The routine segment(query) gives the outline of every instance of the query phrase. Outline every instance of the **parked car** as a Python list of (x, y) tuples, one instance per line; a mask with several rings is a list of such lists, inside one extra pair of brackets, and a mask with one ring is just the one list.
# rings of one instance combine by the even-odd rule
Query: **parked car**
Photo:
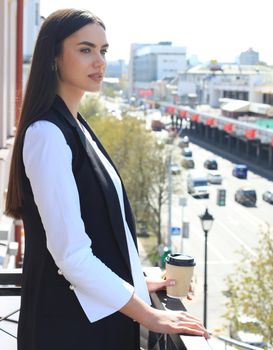
[(235, 194), (235, 201), (246, 206), (255, 206), (256, 204), (257, 197), (256, 192), (254, 189), (241, 188), (237, 190)]
[(153, 121), (152, 119), (151, 127), (153, 131), (162, 131), (160, 130), (165, 129), (165, 124), (159, 120), (154, 119)]
[(250, 317), (244, 316), (240, 316), (238, 317), (234, 317), (230, 322), (229, 329), (230, 337), (234, 339), (245, 343), (254, 346), (264, 348), (266, 347), (266, 343), (264, 342), (263, 337), (261, 334), (261, 328), (259, 322), (255, 319)]
[(181, 170), (182, 170), (180, 165), (178, 164), (171, 164), (171, 171), (173, 175), (177, 175), (181, 174)]
[(204, 167), (211, 170), (216, 170), (218, 169), (218, 165), (216, 160), (214, 159), (207, 159), (204, 163)]
[(242, 164), (237, 164), (233, 167), (232, 174), (232, 175), (239, 178), (246, 179), (247, 177), (247, 173), (248, 169), (246, 165)]
[(208, 182), (211, 184), (222, 184), (222, 175), (217, 171), (213, 170), (209, 172), (207, 176)]
[(272, 190), (268, 190), (264, 192), (262, 196), (263, 200), (271, 204), (273, 204), (273, 188)]
[(182, 155), (185, 157), (192, 157), (192, 150), (190, 148), (186, 147), (187, 148), (183, 148), (182, 151)]
[(195, 165), (194, 161), (192, 157), (183, 157), (182, 160), (182, 167), (188, 169), (192, 169), (196, 166)]
[(181, 148), (188, 147), (189, 145), (189, 137), (187, 136), (185, 136), (179, 141), (178, 146)]

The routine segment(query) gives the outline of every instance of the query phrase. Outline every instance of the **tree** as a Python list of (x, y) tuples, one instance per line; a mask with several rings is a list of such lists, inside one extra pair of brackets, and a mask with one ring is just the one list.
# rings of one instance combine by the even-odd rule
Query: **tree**
[(147, 194), (147, 201), (149, 209), (150, 209), (151, 221), (155, 233), (157, 237), (157, 242), (159, 246), (162, 242), (162, 236), (161, 232), (162, 220), (162, 208), (165, 203), (167, 199), (168, 185), (168, 161), (166, 153), (164, 147), (156, 145), (153, 151), (153, 158), (150, 164), (150, 173), (152, 178), (151, 185)]
[(164, 156), (164, 149), (158, 146), (155, 139), (151, 133), (145, 129), (144, 124), (135, 118), (129, 117), (124, 117), (122, 121), (110, 116), (106, 117), (88, 117), (88, 121), (99, 137), (112, 158), (124, 182), (137, 222), (142, 222), (156, 234), (158, 243), (161, 244), (161, 216), (162, 206), (166, 197), (166, 191), (167, 171), (166, 160)]
[(231, 319), (237, 319), (241, 315), (247, 315), (259, 321), (260, 327), (260, 332), (263, 336), (265, 341), (273, 346), (273, 228), (267, 224), (261, 230), (259, 241), (254, 255), (250, 255), (248, 251), (244, 250), (241, 251), (242, 256), (242, 260), (237, 266), (235, 272), (229, 276), (226, 281), (228, 286), (226, 293), (229, 297), (226, 304), (227, 308), (226, 318)]
[(93, 93), (95, 94), (86, 94), (83, 98), (80, 105), (79, 112), (86, 118), (90, 117), (91, 116), (99, 116), (108, 114), (100, 99), (100, 95)]

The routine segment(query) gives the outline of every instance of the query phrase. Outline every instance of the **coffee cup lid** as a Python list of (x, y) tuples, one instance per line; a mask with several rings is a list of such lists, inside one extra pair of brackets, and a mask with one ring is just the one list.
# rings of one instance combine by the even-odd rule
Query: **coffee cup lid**
[(165, 260), (167, 263), (172, 265), (179, 266), (195, 266), (196, 264), (193, 257), (188, 255), (178, 254), (168, 254), (168, 255)]

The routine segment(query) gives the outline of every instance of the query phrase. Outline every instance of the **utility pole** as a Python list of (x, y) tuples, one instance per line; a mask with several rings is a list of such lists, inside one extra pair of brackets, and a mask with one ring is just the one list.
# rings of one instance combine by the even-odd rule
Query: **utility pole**
[(172, 246), (171, 237), (172, 219), (172, 173), (171, 169), (172, 157), (171, 150), (170, 153), (168, 157), (168, 224), (167, 247), (171, 250)]

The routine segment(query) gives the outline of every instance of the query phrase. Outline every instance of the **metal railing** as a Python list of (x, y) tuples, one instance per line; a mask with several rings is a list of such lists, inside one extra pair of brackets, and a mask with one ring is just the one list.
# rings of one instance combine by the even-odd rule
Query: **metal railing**
[(227, 349), (227, 345), (229, 345), (233, 346), (237, 348), (251, 350), (262, 350), (260, 349), (262, 348), (251, 345), (235, 340), (228, 337), (222, 336), (218, 336), (217, 338), (222, 341), (223, 341), (225, 345), (225, 349)]
[[(20, 296), (21, 294), (22, 269), (11, 269), (7, 270), (5, 269), (1, 269), (0, 272), (0, 296)], [(18, 321), (12, 318), (11, 317), (19, 312), (19, 309), (17, 309), (11, 312), (10, 312), (6, 315), (0, 315), (0, 331), (8, 335), (13, 338), (16, 338), (16, 336), (12, 334), (8, 331), (2, 328), (2, 324), (1, 323), (5, 321), (8, 322), (14, 323), (18, 324)]]
[[(211, 346), (204, 337), (199, 337), (187, 335), (175, 334), (160, 334), (152, 332), (143, 328), (141, 329), (142, 341), (142, 350), (212, 350)], [(3, 269), (0, 272), (0, 296), (20, 296), (21, 292), (22, 269), (7, 270)], [(173, 310), (179, 310), (186, 311), (186, 309), (179, 299), (168, 298), (165, 291), (162, 291), (150, 294), (153, 307), (162, 310), (166, 309)], [(243, 349), (252, 350), (261, 350), (259, 348), (234, 340), (224, 336), (217, 336), (218, 339), (224, 342), (226, 350), (228, 345)], [(18, 322), (11, 317), (20, 311), (17, 309), (6, 315), (0, 315), (0, 330), (14, 338), (16, 337), (1, 327), (1, 322), (6, 321), (16, 323)], [(149, 268), (151, 273), (158, 268)]]
[[(197, 346), (199, 350), (212, 350), (211, 346), (208, 344), (207, 340), (203, 337), (198, 337), (189, 335), (173, 334), (160, 334), (149, 332), (147, 350), (197, 350)], [(186, 311), (186, 309), (182, 303), (179, 299), (168, 298), (165, 291), (161, 291), (156, 293), (151, 293), (152, 305), (156, 308), (160, 310), (165, 310), (163, 309)]]

